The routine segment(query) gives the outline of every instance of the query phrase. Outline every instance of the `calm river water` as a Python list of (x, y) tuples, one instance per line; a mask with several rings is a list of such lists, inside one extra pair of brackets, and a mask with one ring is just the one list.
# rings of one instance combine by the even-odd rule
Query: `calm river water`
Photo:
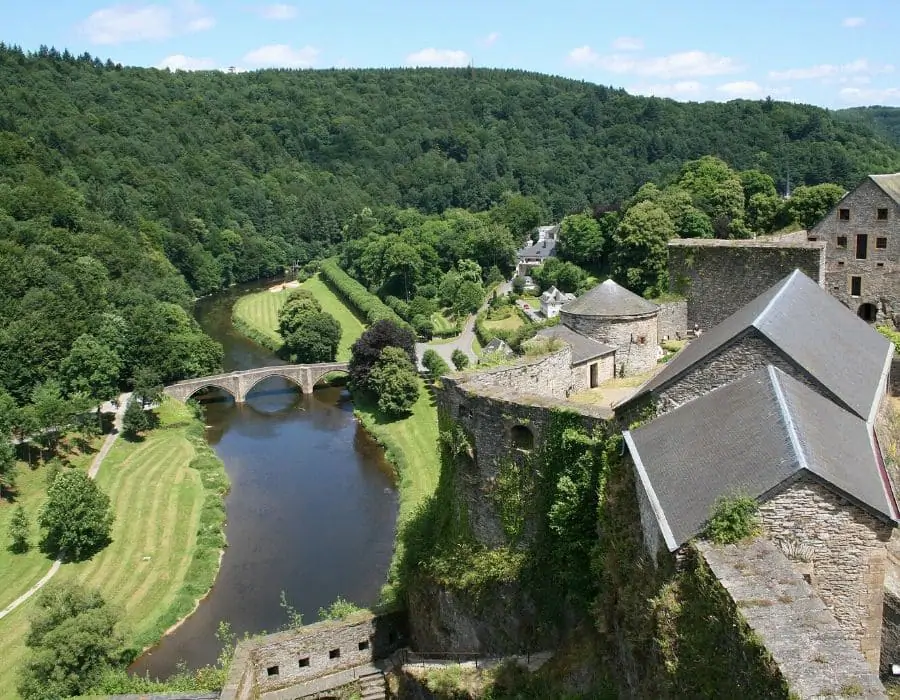
[[(340, 596), (362, 605), (373, 604), (387, 575), (398, 505), (391, 471), (381, 449), (355, 421), (347, 392), (335, 388), (321, 389), (306, 397), (286, 381), (274, 378), (258, 386), (241, 407), (223, 395), (206, 404), (207, 439), (224, 462), (232, 484), (226, 503), (228, 545), (212, 593), (186, 622), (133, 665), (132, 671), (163, 677), (173, 672), (180, 660), (192, 669), (215, 661), (220, 648), (214, 634), (220, 621), (228, 621), (235, 633), (274, 631), (288, 621), (280, 605), (281, 590), (308, 623), (316, 620), (318, 610)], [(282, 364), (273, 354), (240, 336), (231, 326), (231, 307), (238, 296), (265, 287), (257, 284), (239, 287), (197, 303), (196, 317), (207, 333), (225, 345), (225, 370)]]

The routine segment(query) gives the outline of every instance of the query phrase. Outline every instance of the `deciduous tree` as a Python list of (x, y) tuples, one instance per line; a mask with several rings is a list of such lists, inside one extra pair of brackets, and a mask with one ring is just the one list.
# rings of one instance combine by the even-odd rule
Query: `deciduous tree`
[(370, 391), (369, 376), (373, 368), (379, 359), (384, 349), (388, 347), (396, 347), (402, 349), (411, 365), (415, 366), (416, 359), (415, 352), (415, 338), (412, 332), (388, 320), (381, 320), (371, 325), (351, 347), (351, 357), (348, 370), (351, 387), (356, 390)]
[(81, 470), (70, 470), (59, 473), (47, 490), (48, 497), (40, 515), (39, 523), (44, 532), (41, 549), (56, 556), (64, 552), (68, 559), (81, 560), (100, 550), (108, 543), (114, 516), (111, 510), (109, 497)]
[(419, 396), (420, 387), (418, 377), (414, 366), (402, 348), (389, 346), (384, 348), (370, 374), (369, 385), (373, 394), (377, 397), (379, 410), (390, 417), (399, 417), (409, 412)]
[(469, 366), (469, 358), (463, 351), (456, 347), (451, 355), (451, 359), (457, 371), (461, 371)]
[(306, 363), (334, 362), (342, 333), (341, 325), (331, 314), (324, 312), (307, 311), (300, 319), (294, 330), (284, 340), (283, 351), (297, 363)]

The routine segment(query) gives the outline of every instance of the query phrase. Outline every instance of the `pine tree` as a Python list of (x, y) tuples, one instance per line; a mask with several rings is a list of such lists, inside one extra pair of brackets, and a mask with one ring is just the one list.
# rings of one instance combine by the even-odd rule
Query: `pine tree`
[(129, 402), (123, 417), (123, 433), (129, 439), (136, 439), (140, 433), (150, 428), (150, 421), (145, 410), (142, 407), (140, 402), (132, 398)]
[(30, 547), (30, 525), (25, 511), (23, 505), (18, 505), (13, 513), (12, 517), (9, 524), (10, 550), (15, 553), (25, 553)]

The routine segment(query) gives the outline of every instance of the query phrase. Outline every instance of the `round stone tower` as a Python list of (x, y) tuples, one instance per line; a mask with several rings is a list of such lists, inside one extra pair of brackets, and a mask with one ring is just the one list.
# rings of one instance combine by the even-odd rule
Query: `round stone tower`
[(656, 367), (658, 354), (658, 306), (629, 291), (611, 280), (607, 280), (578, 298), (562, 306), (560, 314), (562, 324), (582, 335), (616, 348), (615, 363), (616, 376), (635, 375), (650, 371)]

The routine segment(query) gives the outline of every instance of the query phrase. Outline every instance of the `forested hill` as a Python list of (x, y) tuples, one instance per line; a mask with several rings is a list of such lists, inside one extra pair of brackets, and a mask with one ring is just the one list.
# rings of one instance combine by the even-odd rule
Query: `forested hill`
[(858, 107), (839, 110), (834, 113), (837, 118), (866, 127), (885, 137), (900, 148), (900, 107), (870, 106), (872, 107)]

